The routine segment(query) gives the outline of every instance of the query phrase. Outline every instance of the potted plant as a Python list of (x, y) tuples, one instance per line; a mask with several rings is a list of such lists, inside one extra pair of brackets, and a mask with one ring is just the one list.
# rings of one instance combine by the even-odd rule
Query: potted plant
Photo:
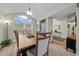
[(11, 39), (5, 39), (7, 40), (3, 40), (1, 43), (1, 48), (5, 47), (11, 44), (12, 43)]

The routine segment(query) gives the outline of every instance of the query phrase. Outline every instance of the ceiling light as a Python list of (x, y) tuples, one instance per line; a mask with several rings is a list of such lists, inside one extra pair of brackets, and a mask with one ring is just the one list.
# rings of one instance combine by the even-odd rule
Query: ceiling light
[(29, 5), (29, 10), (27, 11), (26, 12), (27, 15), (31, 16), (32, 14), (30, 7), (30, 2)]
[(6, 20), (5, 23), (10, 23), (10, 21)]
[(25, 12), (27, 13), (26, 14), (31, 16), (32, 14), (33, 13), (29, 10)]
[(54, 22), (58, 20), (54, 19), (53, 19)]

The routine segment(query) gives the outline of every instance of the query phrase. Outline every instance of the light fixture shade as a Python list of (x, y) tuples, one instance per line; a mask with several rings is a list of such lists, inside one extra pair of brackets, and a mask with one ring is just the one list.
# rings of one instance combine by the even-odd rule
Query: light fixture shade
[(5, 23), (10, 23), (10, 21), (8, 20), (6, 20)]
[(29, 10), (25, 12), (27, 13), (26, 14), (31, 16), (32, 14), (33, 13)]

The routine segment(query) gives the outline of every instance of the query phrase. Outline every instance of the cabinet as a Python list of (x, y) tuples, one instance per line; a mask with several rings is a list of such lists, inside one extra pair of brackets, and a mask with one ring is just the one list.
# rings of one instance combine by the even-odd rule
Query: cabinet
[(69, 47), (71, 49), (75, 52), (73, 53), (76, 53), (76, 39), (66, 38), (66, 49), (67, 51)]

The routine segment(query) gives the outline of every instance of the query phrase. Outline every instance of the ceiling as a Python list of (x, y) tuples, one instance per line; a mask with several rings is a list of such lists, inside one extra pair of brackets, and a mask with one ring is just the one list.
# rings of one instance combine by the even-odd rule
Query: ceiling
[[(43, 18), (47, 16), (50, 16), (50, 14), (52, 18), (55, 13), (55, 17), (57, 15), (57, 16), (61, 14), (57, 14), (59, 12), (63, 10), (64, 13), (62, 13), (61, 16), (65, 15), (65, 13), (67, 14), (66, 15), (70, 13), (73, 13), (75, 10), (76, 4), (74, 3), (31, 3), (30, 5), (32, 13), (33, 13), (32, 17), (36, 18), (34, 19), (39, 19)], [(25, 13), (26, 10), (27, 12), (29, 4), (27, 3), (0, 3), (0, 10), (4, 12), (5, 14), (14, 13)], [(65, 12), (64, 12), (64, 11), (65, 11)]]

